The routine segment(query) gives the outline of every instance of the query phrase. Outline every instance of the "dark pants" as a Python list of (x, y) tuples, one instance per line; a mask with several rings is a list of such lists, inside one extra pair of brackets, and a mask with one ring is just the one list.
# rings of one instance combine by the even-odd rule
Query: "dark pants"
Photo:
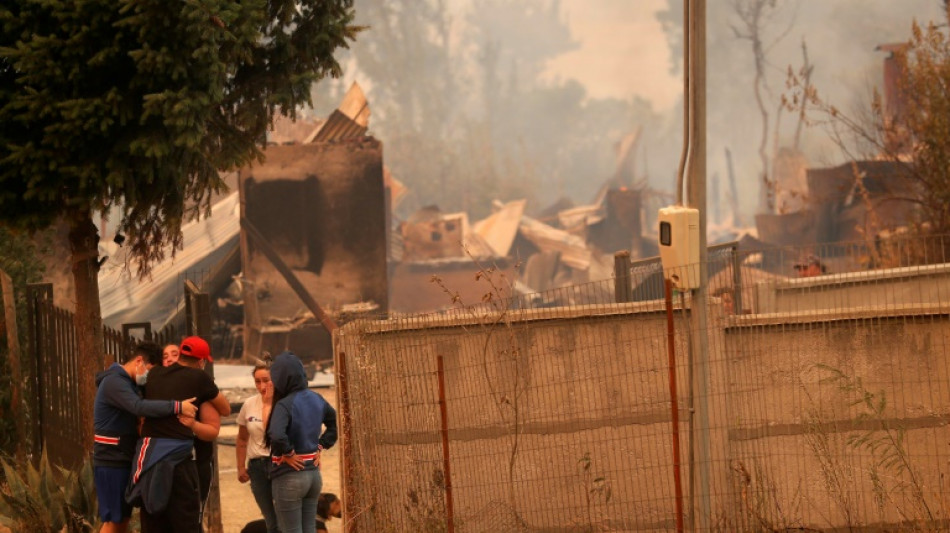
[(214, 473), (214, 467), (212, 459), (208, 458), (207, 460), (197, 460), (195, 461), (198, 473), (199, 487), (200, 497), (202, 508), (206, 503), (209, 495)]
[(140, 516), (142, 533), (201, 533), (200, 516), (200, 497), (198, 471), (194, 460), (187, 460), (176, 465), (173, 475), (173, 482), (168, 505), (164, 512), (154, 515), (149, 513), (143, 508)]

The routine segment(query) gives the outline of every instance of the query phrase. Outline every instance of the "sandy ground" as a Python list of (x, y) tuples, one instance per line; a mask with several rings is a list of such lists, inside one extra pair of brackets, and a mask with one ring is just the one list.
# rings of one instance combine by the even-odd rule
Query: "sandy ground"
[[(261, 518), (261, 515), (251, 492), (249, 484), (241, 484), (237, 479), (236, 454), (233, 443), (237, 433), (238, 426), (232, 422), (224, 421), (228, 425), (223, 425), (219, 437), (218, 451), (223, 527), (225, 533), (238, 533), (247, 522)], [(337, 445), (323, 453), (321, 459), (321, 470), (323, 478), (323, 492), (333, 492), (340, 496), (340, 447)], [(314, 389), (338, 409), (336, 392), (333, 388)], [(342, 521), (334, 519), (328, 523), (329, 533), (338, 533), (342, 531)]]

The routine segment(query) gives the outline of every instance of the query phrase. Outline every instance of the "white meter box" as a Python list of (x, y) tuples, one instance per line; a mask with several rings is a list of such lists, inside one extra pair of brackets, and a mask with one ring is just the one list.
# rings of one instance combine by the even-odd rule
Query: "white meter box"
[(665, 278), (673, 281), (675, 287), (684, 290), (698, 288), (699, 284), (699, 213), (698, 209), (679, 206), (670, 206), (659, 209), (659, 249)]

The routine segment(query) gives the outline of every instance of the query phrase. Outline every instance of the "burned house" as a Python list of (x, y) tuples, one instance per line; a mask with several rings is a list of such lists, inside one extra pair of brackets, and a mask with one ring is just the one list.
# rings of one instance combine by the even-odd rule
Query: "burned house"
[(341, 106), (302, 143), (267, 146), (264, 162), (240, 170), (238, 186), (241, 197), (241, 258), (244, 286), (245, 352), (251, 355), (291, 349), (304, 359), (332, 360), (331, 332), (333, 317), (352, 309), (385, 312), (389, 306), (387, 275), (387, 204), (383, 170), (382, 143), (365, 134), (369, 107), (355, 83)]
[(876, 158), (845, 163), (834, 167), (810, 168), (802, 156), (787, 149), (779, 150), (773, 165), (778, 213), (757, 214), (756, 221), (759, 239), (773, 246), (808, 246), (839, 242), (873, 240), (878, 234), (906, 226), (915, 216), (914, 200), (919, 194), (912, 173), (909, 146), (900, 123), (905, 104), (899, 81), (902, 74), (894, 54), (907, 44), (880, 45), (877, 50), (889, 53), (884, 60), (884, 116), (887, 129), (881, 155)]

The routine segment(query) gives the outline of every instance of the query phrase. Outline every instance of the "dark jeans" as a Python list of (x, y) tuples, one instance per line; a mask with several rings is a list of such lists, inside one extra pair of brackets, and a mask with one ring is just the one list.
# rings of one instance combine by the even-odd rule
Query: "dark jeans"
[(201, 533), (198, 472), (194, 460), (186, 460), (176, 466), (174, 470), (172, 488), (168, 505), (164, 512), (154, 515), (150, 514), (143, 508), (140, 515), (142, 533)]
[(254, 458), (248, 462), (247, 471), (250, 478), (250, 482), (252, 493), (260, 509), (266, 524), (268, 533), (279, 533), (279, 529), (273, 501), (271, 481), (269, 475), (270, 461), (270, 457)]
[(272, 486), (275, 509), (280, 527), (282, 533), (315, 533), (317, 499), (322, 487), (322, 477), (318, 469), (289, 472), (282, 474), (272, 480)]

